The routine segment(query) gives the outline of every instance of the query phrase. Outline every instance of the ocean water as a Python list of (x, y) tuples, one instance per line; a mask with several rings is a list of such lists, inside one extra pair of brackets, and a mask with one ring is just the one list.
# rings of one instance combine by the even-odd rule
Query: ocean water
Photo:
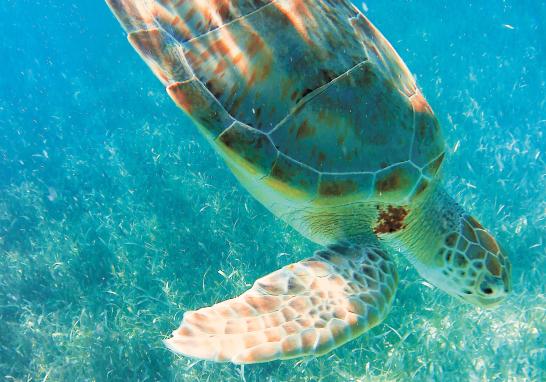
[(444, 128), (449, 154), (444, 164), (445, 185), (458, 201), (491, 229), (510, 254), (513, 266), (513, 293), (497, 310), (483, 310), (463, 304), (427, 285), (401, 256), (397, 256), (400, 284), (392, 310), (383, 324), (324, 357), (246, 366), (197, 361), (172, 355), (161, 343), (179, 323), (184, 312), (241, 294), (258, 277), (311, 254), (317, 248), (274, 217), (244, 191), (188, 120), (169, 100), (162, 87), (130, 47), (121, 28), (102, 1), (4, 0), (0, 2), (0, 44), (3, 54), (0, 70), (0, 380), (18, 381), (546, 381), (546, 137), (546, 2), (541, 0), (432, 0), (366, 1), (367, 15), (393, 44), (413, 72)]

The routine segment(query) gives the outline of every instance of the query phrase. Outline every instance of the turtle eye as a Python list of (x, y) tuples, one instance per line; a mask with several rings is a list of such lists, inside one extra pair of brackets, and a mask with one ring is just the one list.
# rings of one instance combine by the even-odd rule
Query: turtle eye
[(483, 280), (480, 284), (479, 288), (482, 293), (487, 296), (491, 296), (494, 294), (501, 292), (505, 289), (502, 279), (495, 277), (491, 277), (490, 275), (486, 275)]
[(489, 295), (493, 294), (493, 289), (487, 286), (484, 286), (483, 283), (481, 286), (481, 290), (484, 294)]

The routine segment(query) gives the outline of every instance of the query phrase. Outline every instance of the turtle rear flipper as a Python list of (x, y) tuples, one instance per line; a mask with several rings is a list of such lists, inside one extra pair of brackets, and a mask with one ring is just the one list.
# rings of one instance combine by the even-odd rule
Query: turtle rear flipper
[(200, 80), (196, 78), (191, 68), (188, 64), (181, 44), (162, 29), (156, 28), (135, 30), (129, 33), (128, 38), (131, 44), (155, 74), (167, 87), (167, 91), (176, 104), (190, 116), (208, 139), (214, 140), (236, 122)]
[(154, 28), (135, 31), (128, 34), (129, 41), (148, 65), (155, 75), (161, 80), (164, 85), (168, 85), (177, 82), (189, 80), (194, 76), (192, 71), (186, 61), (182, 46), (171, 36), (162, 30)]
[(238, 297), (195, 311), (187, 312), (181, 325), (165, 343), (173, 351), (183, 355), (202, 359), (246, 364), (311, 355), (322, 355), (338, 347), (380, 323), (388, 313), (397, 283), (397, 276), (394, 265), (385, 252), (376, 247), (358, 247), (337, 246), (316, 253), (313, 257), (287, 266), (256, 281), (252, 288)]

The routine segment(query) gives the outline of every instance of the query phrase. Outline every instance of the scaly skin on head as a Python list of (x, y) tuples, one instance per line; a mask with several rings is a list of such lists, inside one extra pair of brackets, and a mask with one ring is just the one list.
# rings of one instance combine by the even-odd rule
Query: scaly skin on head
[(511, 266), (508, 258), (494, 239), (476, 219), (469, 215), (445, 192), (441, 185), (432, 185), (412, 209), (405, 221), (405, 228), (387, 238), (399, 242), (410, 251), (410, 260), (423, 277), (444, 291), (469, 303), (486, 308), (494, 307), (502, 301), (511, 290)]

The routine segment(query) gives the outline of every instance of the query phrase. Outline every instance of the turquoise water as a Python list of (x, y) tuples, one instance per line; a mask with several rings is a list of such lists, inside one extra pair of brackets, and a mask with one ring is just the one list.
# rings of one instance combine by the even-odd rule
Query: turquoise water
[(430, 289), (402, 257), (397, 255), (401, 283), (391, 313), (382, 325), (324, 357), (241, 367), (180, 358), (167, 351), (160, 342), (178, 325), (184, 312), (243, 293), (257, 277), (311, 254), (315, 247), (270, 214), (242, 189), (185, 116), (168, 100), (163, 88), (128, 45), (123, 32), (103, 2), (6, 0), (0, 2), (0, 44), (4, 53), (0, 74), (0, 378), (10, 381), (400, 381), (540, 381), (546, 379), (546, 308), (545, 285), (546, 255), (546, 177), (546, 2), (538, 0), (489, 0), (458, 2), (440, 0), (367, 1), (368, 17), (380, 28), (406, 61), (442, 123), (450, 153), (444, 165), (446, 188), (471, 212), (495, 233), (512, 258), (514, 292), (501, 307), (491, 312), (464, 305), (436, 289)]

